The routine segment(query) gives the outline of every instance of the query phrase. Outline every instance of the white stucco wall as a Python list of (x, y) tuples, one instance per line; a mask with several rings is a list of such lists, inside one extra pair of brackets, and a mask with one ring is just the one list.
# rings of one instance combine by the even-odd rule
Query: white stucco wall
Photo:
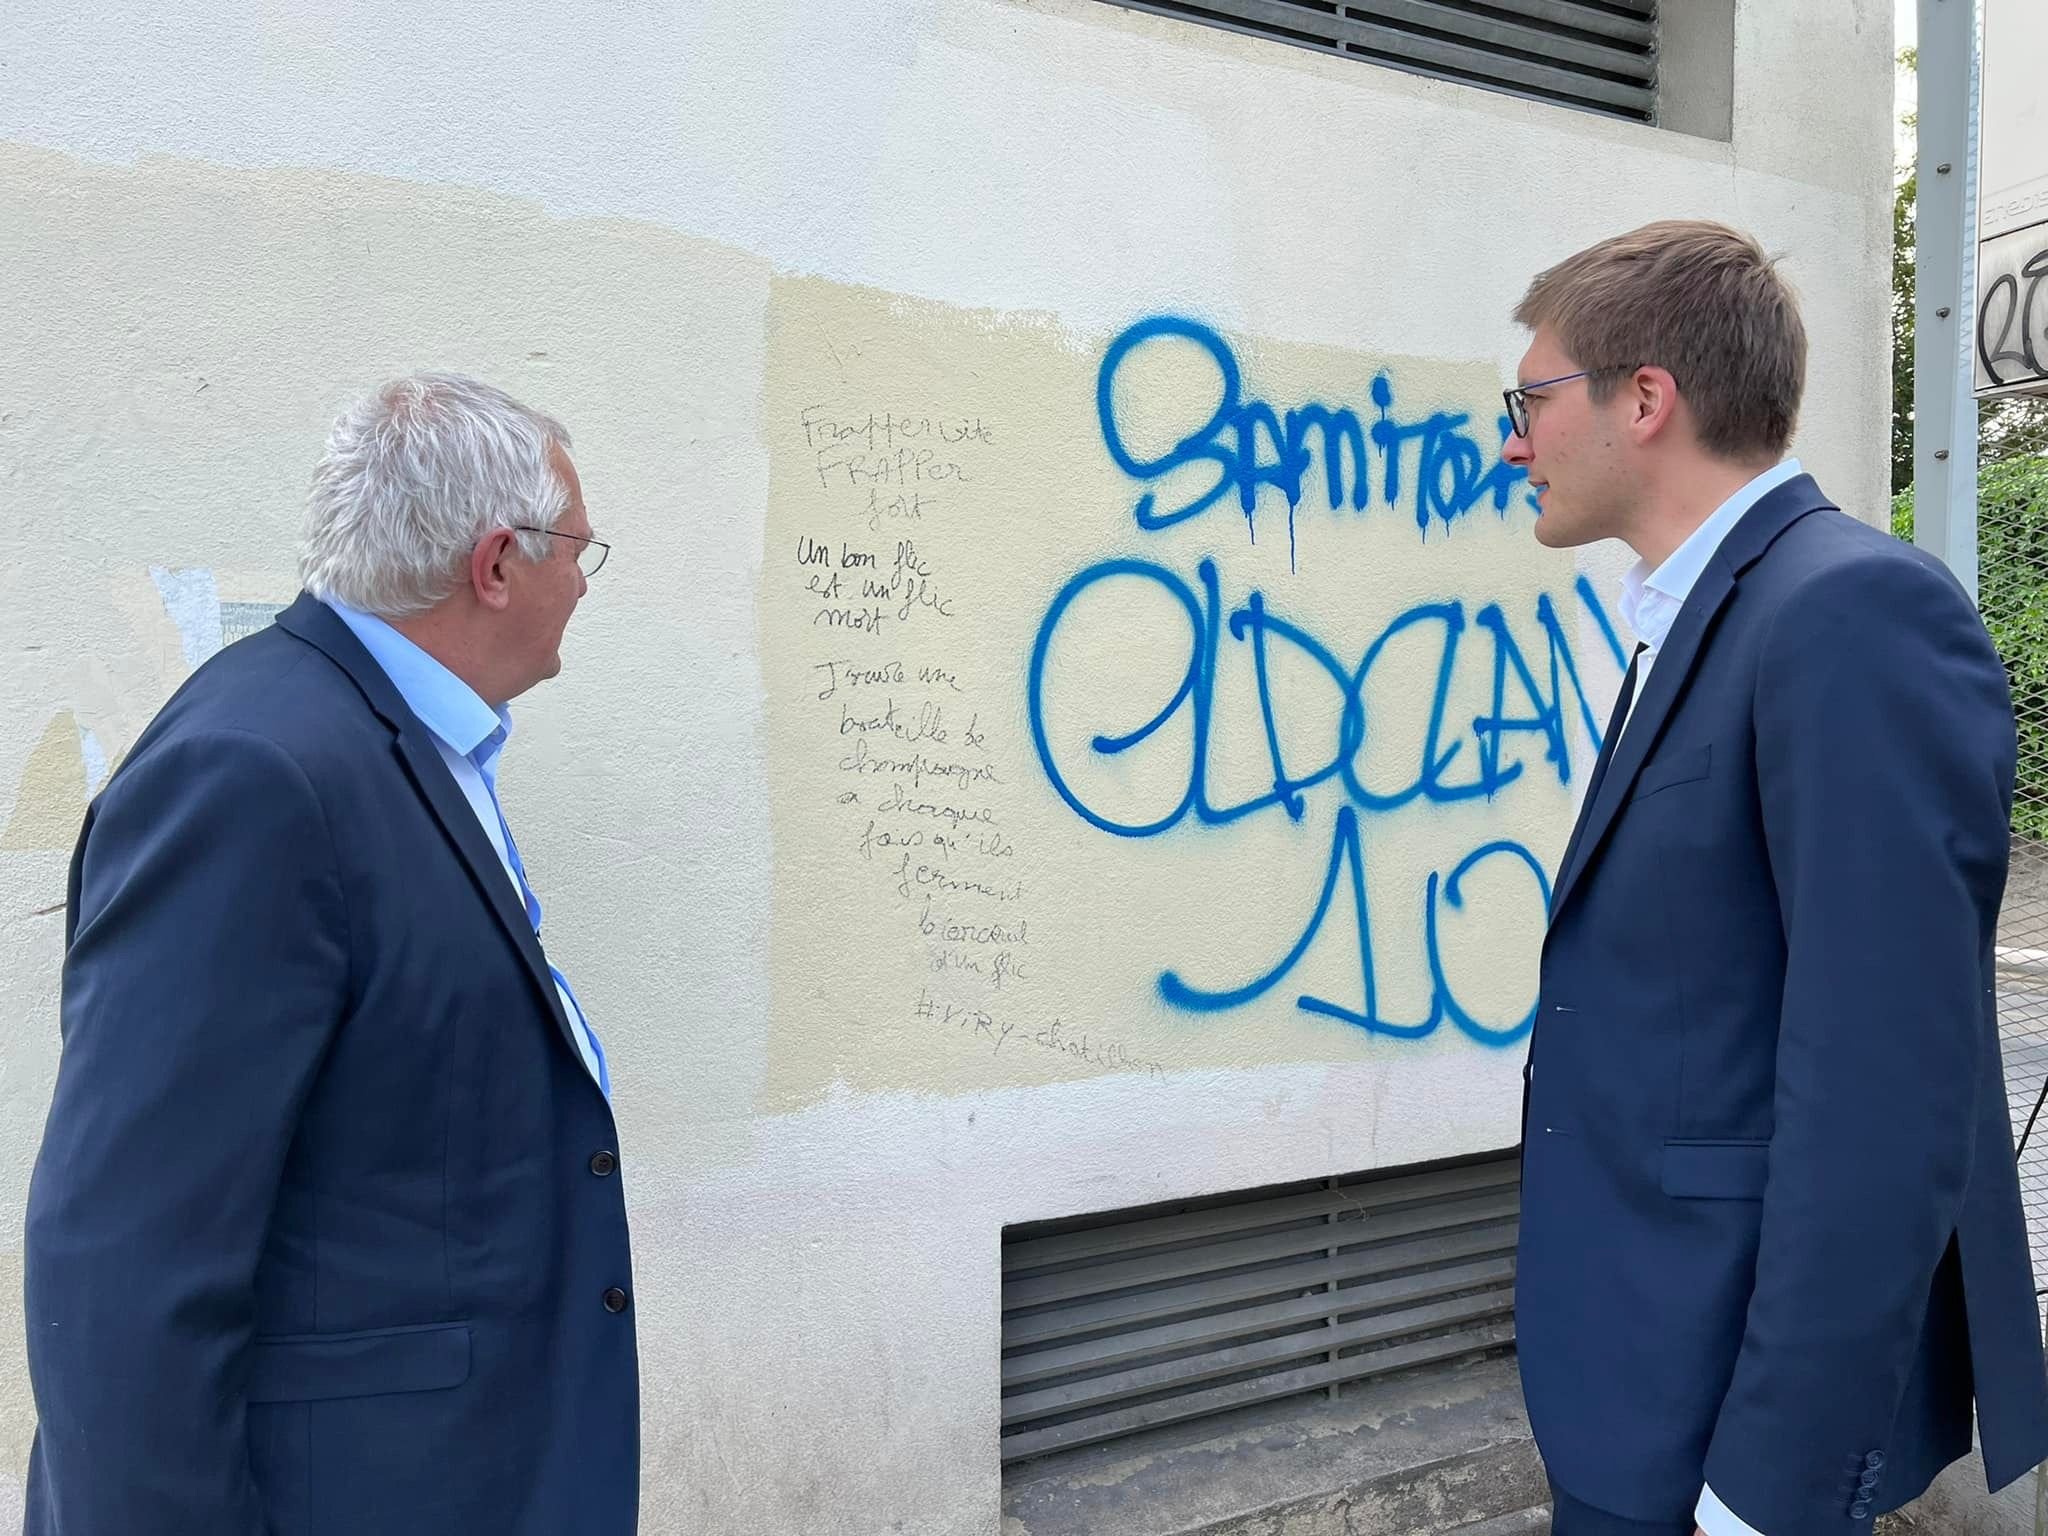
[[(1003, 1224), (1511, 1144), (1520, 1058), (1449, 1027), (1405, 1042), (1291, 1008), (1297, 977), (1254, 1005), (1195, 1016), (1159, 1004), (1152, 983), (1172, 966), (1219, 987), (1271, 963), (1312, 903), (1331, 831), (1324, 803), (1294, 833), (1185, 827), (1144, 849), (1089, 829), (1048, 791), (1024, 730), (1024, 649), (1060, 580), (1108, 556), (1223, 565), (1229, 604), (1253, 585), (1340, 633), (1349, 665), (1401, 601), (1500, 599), (1525, 646), (1539, 592), (1564, 612), (1598, 708), (1617, 671), (1571, 599), (1574, 568), (1540, 560), (1521, 501), (1422, 539), (1392, 511), (1305, 515), (1292, 569), (1270, 492), (1254, 551), (1234, 510), (1143, 536), (1094, 420), (1094, 370), (1111, 338), (1146, 315), (1189, 315), (1229, 337), (1255, 396), (1355, 404), (1383, 370), (1408, 402), (1470, 411), (1481, 444), (1523, 342), (1507, 315), (1532, 271), (1595, 239), (1658, 216), (1713, 215), (1757, 230), (1803, 294), (1813, 356), (1799, 455), (1843, 505), (1875, 521), (1885, 512), (1890, 18), (1881, 0), (1744, 0), (1737, 8), (1733, 142), (1683, 138), (1075, 0), (771, 0), (578, 7), (16, 2), (0, 10), (0, 475), (13, 552), (0, 572), (0, 1006), (0, 1525), (10, 1519), (33, 1422), (19, 1346), (21, 1206), (54, 1071), (65, 857), (87, 794), (243, 604), (289, 599), (305, 478), (334, 412), (381, 376), (424, 365), (478, 372), (569, 422), (593, 520), (617, 548), (570, 631), (565, 677), (522, 701), (505, 791), (564, 966), (608, 1041), (633, 1215), (646, 1410), (645, 1531), (996, 1532), (998, 1245)], [(967, 515), (921, 527), (974, 616), (933, 643), (972, 668), (1004, 779), (999, 808), (1036, 835), (1024, 858), (1046, 955), (1022, 996), (1161, 1065), (1157, 1072), (980, 1048), (912, 1019), (920, 941), (847, 844), (814, 711), (789, 684), (821, 661), (784, 537), (848, 510), (806, 488), (799, 412), (813, 401), (987, 419), (996, 439)], [(1578, 784), (1542, 783), (1527, 779), (1469, 822), (1388, 822), (1402, 918), (1381, 938), (1399, 1002), (1423, 1002), (1417, 883), (1485, 835), (1515, 836), (1553, 865)], [(1508, 1016), (1527, 1004), (1537, 923), (1505, 897), (1462, 934), (1461, 984)], [(1116, 701), (1185, 663), (1170, 634), (1137, 644), (1131, 674), (1074, 686), (1101, 731), (1143, 722)], [(1621, 554), (1583, 557), (1608, 606)], [(1145, 771), (1103, 792), (1153, 794)], [(869, 351), (827, 361), (835, 336)]]

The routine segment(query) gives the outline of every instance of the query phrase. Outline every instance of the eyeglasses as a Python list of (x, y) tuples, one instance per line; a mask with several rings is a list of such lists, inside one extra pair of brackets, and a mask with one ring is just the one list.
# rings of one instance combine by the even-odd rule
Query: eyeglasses
[(1590, 378), (1609, 373), (1629, 373), (1644, 365), (1632, 364), (1628, 365), (1608, 365), (1584, 370), (1502, 391), (1509, 421), (1515, 435), (1527, 439), (1530, 430), (1529, 392), (1584, 378)]
[(515, 525), (515, 531), (531, 532), (574, 541), (577, 546), (574, 557), (581, 573), (587, 579), (597, 574), (608, 556), (610, 545), (596, 539), (528, 525)]

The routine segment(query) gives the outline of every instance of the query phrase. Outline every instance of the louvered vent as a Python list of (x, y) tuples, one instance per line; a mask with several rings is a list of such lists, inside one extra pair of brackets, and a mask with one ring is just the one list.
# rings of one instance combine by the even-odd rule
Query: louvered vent
[(1355, 1175), (1201, 1200), (1005, 1229), (1003, 1244), (1002, 1459), (1013, 1461), (1289, 1395), (1338, 1388), (1343, 1382), (1505, 1346), (1513, 1339), (1512, 1288), (1519, 1194), (1519, 1160), (1511, 1154), (1392, 1174)]
[(1656, 116), (1656, 0), (1326, 0), (1106, 0), (1126, 7), (1265, 37), (1413, 72), (1645, 122)]

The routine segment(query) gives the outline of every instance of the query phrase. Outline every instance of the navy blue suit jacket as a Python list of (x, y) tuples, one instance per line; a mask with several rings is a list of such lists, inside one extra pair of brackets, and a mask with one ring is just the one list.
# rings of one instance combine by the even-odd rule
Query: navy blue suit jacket
[(71, 866), (59, 1078), (30, 1192), (25, 1244), (28, 1358), (40, 1424), (30, 1460), (26, 1532), (41, 1536), (629, 1536), (636, 1526), (639, 1409), (629, 1250), (613, 1116), (569, 1037), (541, 952), (503, 868), (427, 732), (344, 624), (304, 596), (271, 628), (214, 657), (163, 708), (90, 809)]
[(1703, 1483), (1765, 1536), (1864, 1530), (1969, 1449), (1974, 1395), (1988, 1475), (2003, 1484), (2048, 1454), (2048, 1393), (1999, 1052), (1992, 952), (2008, 857), (2016, 737), (2003, 669), (1970, 601), (1936, 560), (1837, 511), (1805, 475), (1763, 497), (1736, 525), (1701, 575), (1657, 658), (1632, 719), (1597, 769), (1554, 890), (1526, 1103), (1517, 1329), (1526, 1395), (1539, 1446), (1557, 1484), (1581, 1500), (1634, 1519), (1687, 1520)]

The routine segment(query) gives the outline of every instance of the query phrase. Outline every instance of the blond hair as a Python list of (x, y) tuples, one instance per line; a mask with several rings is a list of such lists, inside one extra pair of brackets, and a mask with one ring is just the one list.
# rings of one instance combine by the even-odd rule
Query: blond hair
[(1807, 343), (1795, 296), (1754, 238), (1726, 226), (1704, 220), (1658, 221), (1584, 249), (1536, 276), (1513, 316), (1528, 329), (1547, 328), (1580, 367), (1602, 370), (1587, 382), (1595, 400), (1610, 398), (1627, 372), (1644, 365), (1668, 369), (1696, 421), (1701, 445), (1715, 455), (1736, 460), (1781, 456), (1793, 433), (1803, 392)]

